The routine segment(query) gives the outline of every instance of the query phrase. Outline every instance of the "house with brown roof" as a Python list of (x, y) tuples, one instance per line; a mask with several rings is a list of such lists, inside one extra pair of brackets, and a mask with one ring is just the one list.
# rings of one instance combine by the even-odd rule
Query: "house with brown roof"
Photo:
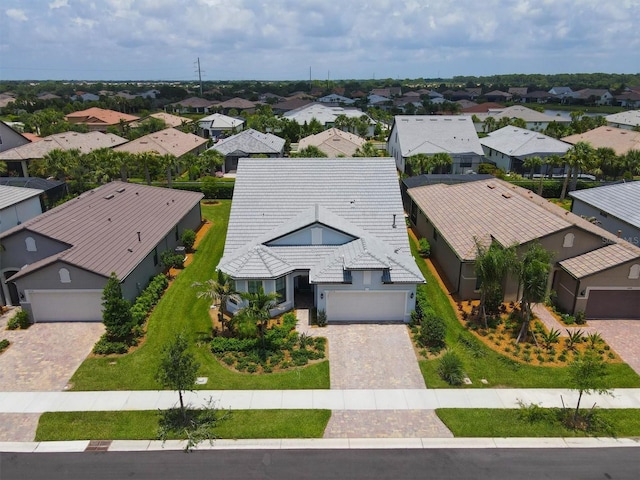
[(131, 123), (131, 127), (139, 127), (141, 124), (150, 119), (155, 119), (163, 121), (167, 127), (178, 127), (182, 126), (186, 124), (192, 123), (193, 120), (189, 118), (171, 114), (164, 112), (157, 112), (144, 117), (138, 121), (136, 121)]
[[(580, 217), (524, 189), (498, 179), (489, 179), (451, 185), (440, 184), (420, 186), (406, 190), (410, 199), (409, 218), (418, 235), (427, 239), (431, 245), (432, 258), (441, 271), (451, 293), (461, 300), (479, 298), (479, 284), (475, 271), (477, 243), (486, 247), (495, 242), (504, 247), (516, 244), (518, 254), (522, 254), (531, 243), (536, 242), (553, 254), (553, 267), (548, 280), (548, 290), (553, 293), (560, 308), (569, 313), (583, 311), (588, 318), (640, 318), (640, 249)], [(505, 299), (517, 301), (521, 296), (521, 288), (517, 279), (508, 277), (503, 284)]]
[(172, 103), (165, 106), (165, 110), (181, 113), (209, 113), (217, 103), (213, 101), (202, 98), (194, 97), (189, 98)]
[(366, 143), (366, 139), (351, 133), (334, 128), (331, 128), (317, 134), (308, 136), (301, 139), (298, 145), (298, 151), (302, 150), (310, 146), (315, 146), (329, 157), (352, 157), (356, 150)]
[(626, 155), (631, 150), (640, 150), (640, 132), (631, 131), (626, 129), (605, 126), (601, 126), (589, 131), (579, 134), (570, 135), (561, 139), (563, 141), (574, 145), (579, 142), (584, 142), (589, 143), (592, 147), (597, 148), (605, 147), (612, 148), (618, 156)]
[(216, 107), (222, 110), (222, 112), (226, 114), (231, 110), (236, 110), (239, 112), (243, 111), (249, 113), (254, 113), (257, 103), (238, 97), (236, 97), (216, 104)]
[(147, 152), (162, 155), (172, 155), (178, 158), (189, 153), (197, 154), (205, 150), (208, 140), (196, 135), (182, 132), (174, 128), (168, 128), (163, 130), (149, 134), (114, 148), (115, 151), (121, 151), (135, 154)]
[(106, 132), (108, 127), (119, 126), (122, 122), (129, 123), (139, 119), (139, 117), (111, 110), (103, 109), (97, 107), (93, 107), (85, 110), (73, 112), (65, 116), (65, 119), (72, 124), (86, 125), (90, 131), (95, 131)]
[(159, 256), (163, 251), (175, 249), (185, 229), (197, 230), (201, 223), (200, 201), (203, 196), (199, 193), (120, 182), (112, 182), (90, 191), (0, 234), (0, 240), (5, 248), (0, 252), (3, 304), (18, 305), (30, 312), (34, 322), (60, 321), (102, 321), (101, 300), (103, 290), (111, 273), (115, 272), (120, 280), (124, 297), (132, 302), (147, 285), (151, 277), (163, 271)]

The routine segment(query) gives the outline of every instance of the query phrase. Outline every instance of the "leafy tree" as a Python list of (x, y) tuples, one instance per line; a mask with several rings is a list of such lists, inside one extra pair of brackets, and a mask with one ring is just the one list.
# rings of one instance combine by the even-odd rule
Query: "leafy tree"
[(110, 276), (104, 289), (102, 294), (103, 320), (106, 330), (107, 337), (113, 340), (125, 339), (130, 334), (133, 327), (133, 320), (130, 309), (130, 304), (123, 296), (120, 282), (114, 271)]
[(447, 169), (453, 162), (452, 157), (448, 153), (444, 152), (438, 152), (432, 156), (433, 167), (437, 170), (437, 173), (444, 173), (445, 169)]
[(520, 286), (522, 287), (522, 297), (521, 302), (524, 309), (524, 315), (521, 329), (517, 338), (518, 342), (524, 341), (530, 329), (531, 311), (531, 305), (534, 303), (544, 302), (547, 292), (547, 283), (551, 266), (552, 255), (538, 243), (532, 243), (521, 259), (518, 269)]
[(366, 158), (379, 157), (380, 153), (384, 153), (377, 149), (372, 142), (368, 141), (364, 143), (364, 144), (357, 148), (352, 157), (364, 157)]
[(601, 394), (610, 394), (610, 390), (606, 385), (606, 377), (608, 373), (607, 365), (599, 354), (592, 348), (588, 348), (583, 354), (578, 356), (569, 366), (569, 384), (571, 388), (578, 391), (578, 398), (573, 417), (573, 424), (574, 428), (578, 424), (580, 403), (584, 394), (589, 394), (593, 392)]
[(476, 244), (477, 253), (475, 263), (475, 271), (480, 287), (480, 311), (486, 327), (487, 325), (487, 314), (496, 314), (503, 299), (502, 283), (506, 274), (515, 270), (517, 262), (514, 245), (505, 249), (493, 241), (489, 247), (482, 246), (477, 239)]
[(299, 151), (296, 153), (291, 155), (292, 157), (309, 158), (324, 158), (328, 156), (316, 146), (311, 145)]
[(179, 333), (164, 349), (156, 375), (156, 380), (160, 383), (162, 387), (178, 391), (179, 396), (180, 410), (186, 420), (186, 413), (183, 396), (185, 391), (193, 391), (193, 387), (197, 378), (197, 373), (200, 366), (196, 361), (194, 355), (188, 351), (188, 343), (183, 333)]
[(199, 298), (207, 298), (220, 305), (218, 312), (218, 319), (222, 327), (228, 326), (224, 320), (224, 315), (226, 312), (226, 305), (229, 300), (239, 301), (240, 297), (235, 288), (235, 283), (230, 276), (226, 274), (221, 270), (217, 270), (217, 275), (215, 279), (210, 279), (203, 283), (199, 282), (192, 283), (192, 287), (200, 289), (196, 295)]
[(195, 243), (196, 237), (196, 235), (194, 231), (190, 229), (185, 229), (182, 234), (181, 237), (181, 241), (183, 245), (187, 251), (191, 251), (192, 250)]
[(261, 285), (256, 293), (245, 292), (240, 293), (240, 297), (247, 302), (247, 306), (241, 309), (236, 316), (242, 324), (238, 327), (242, 329), (249, 334), (257, 324), (259, 337), (261, 338), (263, 351), (265, 347), (265, 338), (266, 328), (270, 317), (270, 309), (274, 307), (279, 298), (277, 292), (265, 293)]
[(411, 171), (411, 174), (415, 176), (425, 174), (430, 172), (434, 165), (433, 157), (422, 153), (408, 157), (407, 162)]

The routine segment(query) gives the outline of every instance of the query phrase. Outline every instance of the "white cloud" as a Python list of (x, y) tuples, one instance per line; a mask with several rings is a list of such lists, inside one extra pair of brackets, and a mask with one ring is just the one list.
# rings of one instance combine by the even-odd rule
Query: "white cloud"
[(24, 10), (11, 8), (6, 10), (6, 15), (14, 20), (26, 22), (28, 18)]
[(53, 0), (49, 5), (49, 9), (56, 9), (64, 7), (68, 7), (68, 0)]

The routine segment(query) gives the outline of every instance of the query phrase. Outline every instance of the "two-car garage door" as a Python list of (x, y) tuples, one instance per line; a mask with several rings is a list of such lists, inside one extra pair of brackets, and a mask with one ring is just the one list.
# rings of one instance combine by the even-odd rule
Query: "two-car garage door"
[(405, 317), (405, 312), (408, 292), (400, 291), (387, 292), (373, 291), (360, 292), (346, 291), (326, 291), (326, 310), (328, 322), (395, 321), (403, 321)]
[(102, 290), (27, 290), (27, 299), (31, 304), (32, 313), (34, 322), (73, 321), (102, 321)]
[(586, 319), (640, 319), (640, 290), (620, 290), (604, 289), (602, 290), (590, 290), (585, 313)]

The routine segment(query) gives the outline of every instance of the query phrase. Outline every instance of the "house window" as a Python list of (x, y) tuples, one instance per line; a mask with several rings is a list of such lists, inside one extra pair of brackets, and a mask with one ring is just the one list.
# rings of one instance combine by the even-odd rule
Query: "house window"
[(154, 266), (158, 266), (159, 260), (158, 256), (158, 252), (157, 248), (158, 247), (154, 248), (154, 252), (153, 259)]
[(565, 248), (569, 248), (573, 247), (575, 236), (573, 233), (569, 233), (564, 236), (563, 247)]
[(276, 281), (276, 294), (277, 294), (279, 298), (279, 302), (277, 303), (282, 303), (286, 301), (287, 294), (286, 287), (286, 277), (282, 276), (284, 277), (277, 278)]
[(37, 250), (35, 239), (32, 237), (26, 237), (25, 240), (26, 250), (29, 252), (36, 252)]
[(176, 224), (175, 231), (175, 240), (178, 241), (180, 239), (178, 226)]
[(602, 211), (601, 212), (600, 210), (599, 215), (605, 218), (609, 217), (608, 216), (608, 214), (606, 212)]
[(631, 266), (629, 275), (628, 279), (639, 279), (640, 277), (640, 264), (635, 264)]
[(262, 281), (260, 280), (249, 280), (248, 283), (248, 293), (258, 293), (259, 291), (262, 287)]
[(59, 272), (60, 282), (63, 283), (71, 283), (70, 273), (68, 269), (64, 268), (60, 268), (58, 274)]
[(433, 232), (433, 240), (436, 241), (438, 240), (438, 232), (434, 227)]

